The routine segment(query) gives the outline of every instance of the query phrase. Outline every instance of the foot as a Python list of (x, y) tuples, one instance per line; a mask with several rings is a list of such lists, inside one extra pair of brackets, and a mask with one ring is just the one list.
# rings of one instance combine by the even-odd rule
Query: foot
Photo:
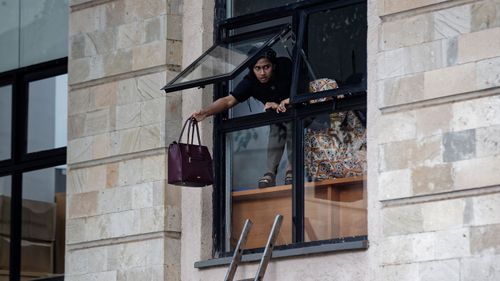
[(263, 188), (275, 186), (276, 182), (275, 181), (275, 174), (270, 172), (269, 172), (265, 174), (264, 175), (258, 182), (258, 186), (259, 188)]
[(287, 170), (285, 174), (285, 185), (291, 185), (293, 181), (293, 175), (292, 170)]

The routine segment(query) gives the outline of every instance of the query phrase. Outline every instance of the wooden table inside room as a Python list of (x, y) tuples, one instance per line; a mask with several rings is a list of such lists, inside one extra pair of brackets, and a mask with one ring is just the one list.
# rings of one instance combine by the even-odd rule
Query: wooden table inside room
[[(363, 187), (364, 177), (360, 177), (329, 179), (317, 182), (309, 182), (305, 184), (305, 209), (304, 228), (306, 241), (323, 240), (350, 236), (367, 235), (366, 208), (366, 198)], [(290, 244), (292, 240), (292, 226), (291, 222), (292, 216), (292, 185), (282, 185), (268, 188), (245, 190), (232, 192), (232, 223), (231, 246), (236, 245), (244, 223), (247, 218), (252, 220), (253, 224), (245, 249), (264, 247), (276, 213), (284, 216), (283, 221), (276, 245)]]

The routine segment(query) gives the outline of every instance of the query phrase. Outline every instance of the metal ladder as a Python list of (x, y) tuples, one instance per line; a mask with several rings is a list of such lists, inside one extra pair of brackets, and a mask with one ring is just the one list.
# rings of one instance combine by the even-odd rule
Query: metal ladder
[[(280, 229), (283, 218), (283, 216), (278, 214), (276, 216), (271, 230), (263, 253), (258, 267), (257, 272), (254, 278), (243, 279), (238, 281), (262, 281), (269, 262), (272, 256), (272, 252)], [(241, 261), (243, 248), (245, 246), (252, 223), (248, 218), (245, 223), (232, 258), (231, 262), (225, 277), (224, 281), (232, 281), (236, 272), (238, 266)]]

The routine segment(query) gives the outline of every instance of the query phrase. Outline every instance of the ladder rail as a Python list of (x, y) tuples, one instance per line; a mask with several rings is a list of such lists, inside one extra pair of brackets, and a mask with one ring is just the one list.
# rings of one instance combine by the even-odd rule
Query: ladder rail
[(248, 234), (253, 224), (251, 220), (250, 219), (246, 219), (245, 223), (236, 247), (229, 267), (225, 277), (224, 281), (233, 281), (238, 266), (241, 261), (243, 249), (246, 243), (248, 236)]
[(266, 271), (269, 262), (272, 256), (272, 252), (282, 224), (283, 216), (279, 214), (275, 218), (270, 234), (267, 241), (263, 255), (262, 255), (254, 281), (262, 281)]

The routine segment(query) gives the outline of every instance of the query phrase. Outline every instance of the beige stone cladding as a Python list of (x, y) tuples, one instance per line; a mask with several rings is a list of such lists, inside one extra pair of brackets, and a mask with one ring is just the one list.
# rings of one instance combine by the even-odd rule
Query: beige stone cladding
[(70, 88), (68, 106), (68, 160), (66, 268), (65, 280), (180, 280), (180, 212), (181, 192), (175, 187), (166, 188), (166, 146), (178, 136), (181, 119), (181, 96), (177, 93), (167, 95), (160, 90), (180, 69), (182, 54), (178, 47), (181, 43), (182, 2), (174, 0), (108, 0), (74, 0), (70, 2), (69, 31), (69, 60), (68, 72)]
[(377, 158), (377, 191), (369, 193), (369, 201), (378, 208), (370, 209), (378, 214), (369, 237), (370, 242), (376, 244), (377, 262), (371, 263), (379, 280), (499, 280), (500, 241), (494, 233), (500, 226), (500, 108), (500, 1), (403, 1), (379, 0), (380, 31), (378, 45), (376, 83), (378, 97), (368, 105), (377, 119), (369, 129), (374, 130)]

